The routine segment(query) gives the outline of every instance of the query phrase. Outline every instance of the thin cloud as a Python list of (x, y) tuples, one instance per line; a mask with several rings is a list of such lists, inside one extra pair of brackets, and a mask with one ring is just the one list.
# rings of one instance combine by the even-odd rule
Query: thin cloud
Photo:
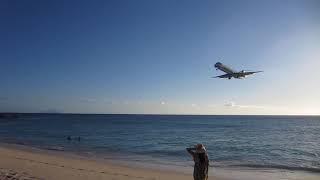
[(63, 113), (63, 111), (59, 109), (55, 108), (51, 108), (41, 111), (41, 113)]
[(93, 98), (81, 98), (80, 101), (84, 103), (94, 103), (98, 101), (97, 99)]
[(250, 108), (261, 109), (265, 109), (265, 108), (264, 106), (250, 105), (241, 105), (237, 104), (233, 101), (229, 101), (231, 102), (227, 102), (227, 103), (223, 105), (226, 107), (242, 108)]
[(228, 101), (225, 105), (224, 103), (224, 106), (229, 107), (235, 107), (235, 105), (236, 107), (235, 102), (231, 101), (229, 103)]
[(201, 105), (193, 103), (192, 102), (191, 107), (196, 110), (200, 110), (201, 109)]
[(216, 108), (220, 106), (218, 105), (214, 104), (210, 104), (206, 106), (209, 108)]

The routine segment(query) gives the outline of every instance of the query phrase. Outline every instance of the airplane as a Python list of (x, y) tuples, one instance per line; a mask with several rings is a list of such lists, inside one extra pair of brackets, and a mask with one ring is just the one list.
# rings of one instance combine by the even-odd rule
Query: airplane
[(226, 74), (218, 76), (212, 77), (213, 78), (226, 78), (231, 79), (232, 77), (235, 78), (240, 79), (244, 78), (248, 75), (255, 74), (255, 73), (264, 72), (262, 71), (248, 71), (242, 70), (238, 72), (233, 70), (220, 62), (217, 62), (214, 66), (216, 69), (217, 70), (219, 69), (220, 70), (226, 73)]

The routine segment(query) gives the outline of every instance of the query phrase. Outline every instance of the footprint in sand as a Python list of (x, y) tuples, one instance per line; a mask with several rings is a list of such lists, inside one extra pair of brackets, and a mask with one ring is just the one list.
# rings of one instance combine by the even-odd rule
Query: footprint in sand
[(32, 176), (25, 172), (17, 172), (13, 170), (9, 169), (0, 168), (0, 180), (42, 180), (42, 178), (40, 178)]

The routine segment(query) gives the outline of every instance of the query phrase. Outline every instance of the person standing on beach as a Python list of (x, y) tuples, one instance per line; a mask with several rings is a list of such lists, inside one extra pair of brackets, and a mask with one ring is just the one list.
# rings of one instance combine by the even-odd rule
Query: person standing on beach
[(208, 173), (209, 161), (206, 149), (205, 148), (202, 144), (198, 144), (193, 148), (186, 148), (186, 149), (188, 152), (193, 158), (195, 164), (194, 165), (194, 170), (193, 174), (194, 180), (207, 180), (208, 178)]

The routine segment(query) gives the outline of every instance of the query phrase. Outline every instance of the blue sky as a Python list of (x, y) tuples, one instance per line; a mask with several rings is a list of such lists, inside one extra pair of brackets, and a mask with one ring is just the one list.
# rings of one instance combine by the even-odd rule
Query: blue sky
[[(320, 59), (320, 3), (312, 0), (286, 1), (169, 1), (60, 1), (5, 1), (0, 1), (0, 17), (1, 21), (0, 36), (0, 111), (90, 113), (129, 113), (184, 114), (320, 114), (320, 74), (318, 70)], [(264, 72), (243, 80), (231, 80), (213, 79), (209, 77), (223, 74), (212, 67), (217, 60), (237, 69), (263, 70)]]

